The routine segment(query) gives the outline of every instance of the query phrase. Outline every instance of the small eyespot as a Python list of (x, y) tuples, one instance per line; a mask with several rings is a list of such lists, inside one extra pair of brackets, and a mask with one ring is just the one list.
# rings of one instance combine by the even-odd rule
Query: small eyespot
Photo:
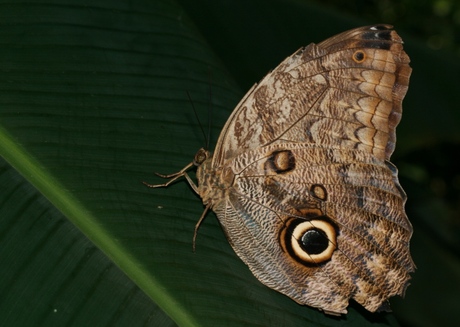
[(266, 163), (268, 167), (267, 168), (276, 172), (277, 174), (289, 172), (295, 168), (295, 158), (292, 152), (288, 150), (283, 150), (281, 151), (276, 151), (271, 154)]
[(352, 55), (353, 60), (357, 63), (362, 63), (366, 59), (366, 55), (364, 51), (360, 50), (356, 50), (358, 51), (354, 52), (353, 57)]
[(312, 196), (320, 200), (325, 201), (327, 200), (327, 192), (324, 186), (319, 184), (313, 184), (310, 189), (310, 194), (311, 192)]

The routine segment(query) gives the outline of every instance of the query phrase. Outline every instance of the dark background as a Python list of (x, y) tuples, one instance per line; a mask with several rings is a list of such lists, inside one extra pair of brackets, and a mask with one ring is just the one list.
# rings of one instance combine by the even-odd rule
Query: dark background
[[(0, 277), (0, 325), (5, 326), (171, 326), (178, 325), (277, 326), (321, 325), (326, 326), (455, 326), (460, 295), (460, 238), (458, 153), (460, 140), (458, 76), (460, 7), (456, 1), (177, 1), (164, 0), (104, 1), (53, 0), (49, 1), (0, 1), (0, 157)], [(403, 38), (413, 71), (409, 91), (403, 104), (403, 119), (397, 130), (398, 142), (392, 161), (399, 167), (401, 183), (408, 195), (407, 213), (415, 229), (411, 247), (417, 269), (404, 299), (391, 299), (394, 314), (368, 314), (352, 302), (349, 315), (334, 319), (310, 308), (301, 306), (260, 284), (232, 251), (212, 213), (199, 232), (196, 255), (191, 252), (192, 230), (203, 209), (200, 201), (183, 182), (164, 190), (145, 189), (140, 181), (158, 182), (152, 172), (175, 172), (187, 164), (204, 141), (186, 93), (190, 93), (200, 119), (206, 124), (211, 111), (212, 120), (211, 149), (230, 112), (249, 87), (299, 47), (322, 40), (349, 28), (376, 23), (392, 23)]]

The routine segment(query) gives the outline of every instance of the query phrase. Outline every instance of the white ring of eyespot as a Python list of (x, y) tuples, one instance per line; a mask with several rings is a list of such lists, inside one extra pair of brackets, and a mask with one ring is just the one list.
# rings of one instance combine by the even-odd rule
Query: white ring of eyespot
[[(326, 221), (322, 220), (312, 220), (303, 222), (297, 225), (292, 232), (291, 241), (292, 248), (295, 254), (302, 260), (306, 262), (315, 264), (323, 262), (330, 259), (333, 253), (336, 248), (336, 233), (335, 229), (331, 224)], [(328, 239), (328, 245), (326, 249), (320, 253), (316, 254), (309, 254), (300, 246), (299, 241), (306, 232), (312, 229), (318, 229), (324, 232)]]

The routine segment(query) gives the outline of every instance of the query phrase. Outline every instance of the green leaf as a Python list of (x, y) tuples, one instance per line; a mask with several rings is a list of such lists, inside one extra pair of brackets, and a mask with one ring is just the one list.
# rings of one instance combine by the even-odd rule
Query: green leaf
[[(352, 303), (349, 315), (339, 318), (329, 317), (314, 309), (299, 305), (258, 282), (229, 246), (213, 213), (202, 226), (197, 241), (197, 253), (192, 252), (193, 229), (203, 210), (200, 200), (185, 183), (178, 182), (166, 189), (147, 189), (140, 181), (160, 182), (153, 172), (168, 173), (178, 171), (191, 161), (195, 152), (205, 143), (186, 93), (190, 94), (199, 117), (206, 123), (210, 106), (212, 118), (212, 141), (216, 140), (221, 127), (247, 88), (299, 47), (364, 23), (346, 22), (339, 16), (301, 2), (250, 2), (200, 1), (176, 3), (169, 0), (93, 1), (56, 0), (28, 2), (11, 1), (0, 3), (0, 154), (4, 160), (0, 161), (0, 245), (2, 252), (0, 259), (0, 310), (4, 326), (113, 326), (228, 325), (295, 326), (308, 324), (328, 326), (351, 325), (398, 325), (391, 314), (368, 314)], [(405, 113), (416, 109), (405, 106)]]
[(169, 317), (158, 307), (110, 260), (42, 195), (0, 157), (0, 184), (2, 188), (0, 195), (1, 206), (0, 233), (1, 254), (0, 259), (0, 290), (2, 295), (0, 302), (1, 321), (3, 326), (121, 326), (134, 325), (157, 326), (176, 326)]

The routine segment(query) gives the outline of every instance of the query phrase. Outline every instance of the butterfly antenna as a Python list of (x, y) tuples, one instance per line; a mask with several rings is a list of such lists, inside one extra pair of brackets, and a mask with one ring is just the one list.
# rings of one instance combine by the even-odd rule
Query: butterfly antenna
[(187, 90), (187, 95), (192, 106), (193, 111), (198, 122), (201, 130), (204, 137), (205, 142), (206, 146), (206, 149), (208, 149), (209, 142), (208, 137), (207, 137), (202, 124), (200, 120), (197, 112), (191, 97), (189, 92)]
[(212, 108), (213, 110), (212, 101), (212, 86), (211, 82), (212, 78), (211, 71), (209, 68), (208, 72), (209, 92), (209, 98), (208, 121), (208, 136), (206, 140), (207, 140), (206, 149), (209, 149), (209, 144), (211, 136), (212, 115)]

